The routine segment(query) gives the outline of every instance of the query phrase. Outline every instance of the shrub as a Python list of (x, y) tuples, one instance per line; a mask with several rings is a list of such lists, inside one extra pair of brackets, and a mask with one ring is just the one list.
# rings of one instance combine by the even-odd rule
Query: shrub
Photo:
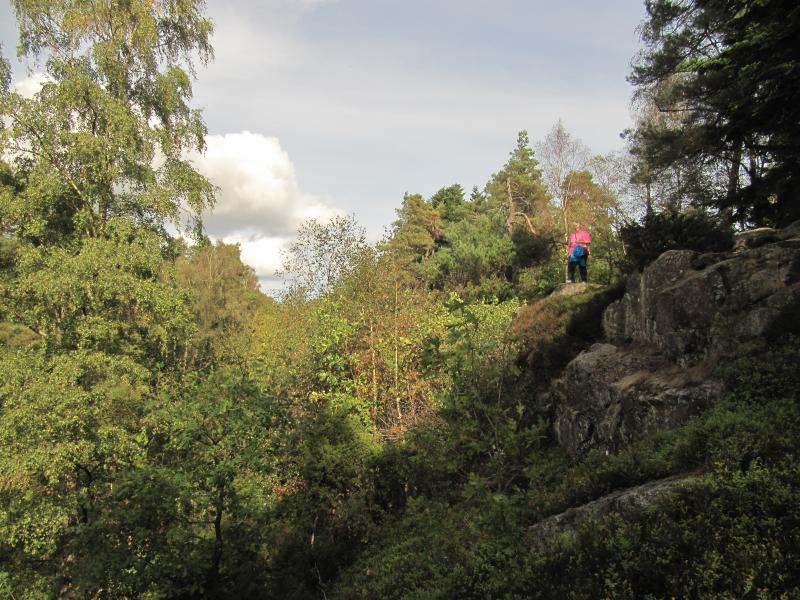
[(513, 264), (515, 268), (520, 268), (546, 262), (553, 254), (555, 246), (555, 242), (552, 237), (532, 234), (528, 230), (518, 227), (512, 231), (511, 237), (514, 248), (514, 253)]
[(730, 250), (733, 243), (733, 232), (731, 228), (721, 223), (718, 218), (704, 211), (690, 209), (682, 212), (670, 211), (645, 216), (641, 224), (632, 222), (623, 226), (620, 233), (627, 253), (626, 271), (641, 269), (667, 250), (680, 249), (715, 252)]

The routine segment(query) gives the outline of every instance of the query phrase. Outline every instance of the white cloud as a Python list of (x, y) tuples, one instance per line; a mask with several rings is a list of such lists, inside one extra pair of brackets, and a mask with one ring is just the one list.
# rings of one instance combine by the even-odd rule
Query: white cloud
[(39, 72), (34, 72), (26, 77), (26, 78), (13, 84), (12, 89), (25, 98), (32, 98), (35, 94), (39, 92), (44, 84), (53, 81), (52, 77), (45, 73)]
[(261, 235), (244, 232), (234, 232), (222, 237), (222, 241), (228, 244), (239, 243), (241, 250), (242, 261), (251, 266), (261, 278), (273, 276), (281, 267), (281, 253), (284, 248), (291, 238), (275, 237), (268, 237)]
[(202, 155), (196, 154), (190, 158), (200, 172), (207, 176), (219, 189), (216, 208), (203, 217), (210, 233), (223, 236), (235, 231), (259, 232), (269, 236), (285, 236), (293, 233), (302, 221), (312, 217), (324, 220), (339, 212), (318, 197), (300, 192), (293, 164), (277, 138), (246, 132), (207, 136), (207, 149)]
[(243, 261), (253, 267), (262, 283), (274, 276), (281, 263), (281, 251), (292, 238), (301, 223), (311, 217), (324, 221), (341, 212), (316, 196), (301, 192), (293, 164), (277, 138), (246, 131), (221, 135), (211, 135), (206, 138), (207, 148), (204, 154), (195, 154), (190, 157), (196, 168), (218, 186), (217, 203), (213, 210), (204, 215), (204, 223), (210, 236), (228, 243), (240, 243)]

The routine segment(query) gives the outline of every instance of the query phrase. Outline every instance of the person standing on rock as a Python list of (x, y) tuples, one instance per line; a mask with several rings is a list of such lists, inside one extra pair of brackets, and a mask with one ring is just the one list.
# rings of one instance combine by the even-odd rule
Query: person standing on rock
[(589, 233), (580, 222), (575, 222), (573, 231), (569, 238), (569, 242), (567, 252), (567, 270), (568, 280), (571, 284), (575, 282), (575, 272), (576, 266), (579, 270), (581, 279), (584, 283), (588, 280), (587, 264), (590, 253), (589, 247), (591, 242), (591, 237)]

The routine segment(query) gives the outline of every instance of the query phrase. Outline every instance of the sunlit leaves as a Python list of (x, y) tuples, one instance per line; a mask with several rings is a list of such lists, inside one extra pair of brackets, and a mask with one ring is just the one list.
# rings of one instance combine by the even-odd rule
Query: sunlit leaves
[(86, 348), (136, 357), (145, 361), (173, 361), (193, 327), (186, 293), (167, 281), (159, 280), (162, 265), (160, 241), (158, 237), (145, 231), (134, 229), (124, 223), (114, 223), (112, 238), (87, 241), (76, 254), (66, 249), (41, 247), (28, 249), (21, 253), (17, 267), (20, 277), (11, 292), (15, 318), (41, 335), (47, 347), (53, 350)]
[[(102, 235), (110, 218), (124, 216), (156, 228), (170, 222), (177, 226), (188, 225), (213, 203), (214, 188), (181, 157), (183, 152), (204, 148), (205, 127), (198, 112), (189, 107), (192, 92), (189, 72), (196, 57), (204, 62), (210, 55), (210, 22), (200, 15), (201, 2), (63, 2), (20, 0), (15, 5), (21, 28), (21, 52), (33, 54), (45, 53), (48, 80), (36, 95), (28, 99), (10, 91), (0, 95), (0, 110), (10, 125), (3, 145), (33, 187), (58, 185), (66, 191), (59, 195), (69, 197), (65, 221), (73, 220), (71, 229), (78, 235)], [(39, 218), (34, 205), (29, 204), (26, 217)], [(25, 220), (18, 214), (17, 228), (24, 228)]]

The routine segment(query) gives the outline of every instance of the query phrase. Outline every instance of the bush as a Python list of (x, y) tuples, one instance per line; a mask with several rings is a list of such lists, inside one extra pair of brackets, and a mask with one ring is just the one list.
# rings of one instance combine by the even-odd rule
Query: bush
[(530, 302), (544, 297), (551, 293), (557, 286), (565, 282), (565, 261), (559, 256), (554, 253), (548, 261), (533, 266), (520, 269), (515, 272), (516, 286), (516, 292), (518, 297)]
[(681, 212), (666, 211), (662, 213), (646, 215), (641, 224), (632, 222), (623, 226), (620, 233), (627, 253), (627, 260), (625, 266), (627, 271), (641, 269), (667, 250), (684, 249), (706, 252), (717, 252), (731, 250), (733, 243), (733, 232), (730, 227), (721, 223), (718, 218), (706, 212), (692, 209)]
[(552, 237), (532, 234), (528, 230), (518, 227), (513, 229), (511, 236), (514, 249), (513, 265), (517, 269), (545, 262), (550, 259), (553, 254), (556, 243)]

